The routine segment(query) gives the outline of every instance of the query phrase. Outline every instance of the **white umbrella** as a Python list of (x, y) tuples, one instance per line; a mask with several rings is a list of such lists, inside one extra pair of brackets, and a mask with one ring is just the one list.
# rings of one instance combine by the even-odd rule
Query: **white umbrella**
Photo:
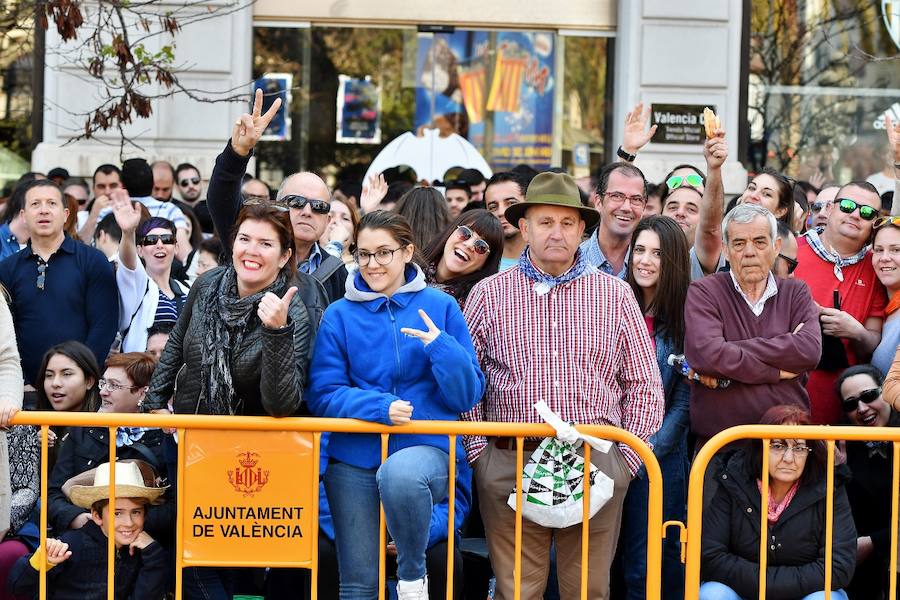
[(457, 134), (452, 134), (446, 137), (439, 137), (439, 130), (425, 128), (422, 136), (417, 136), (411, 132), (404, 133), (392, 140), (374, 159), (365, 175), (365, 182), (372, 175), (378, 175), (387, 169), (401, 165), (408, 165), (414, 169), (419, 180), (433, 181), (443, 179), (445, 172), (453, 166), (478, 169), (487, 179), (492, 175), (492, 170), (476, 148), (467, 140)]

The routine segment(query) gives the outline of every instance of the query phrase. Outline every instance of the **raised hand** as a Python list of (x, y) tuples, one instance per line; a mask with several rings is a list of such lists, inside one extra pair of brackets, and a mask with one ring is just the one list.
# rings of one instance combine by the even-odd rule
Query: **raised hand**
[(425, 311), (419, 308), (418, 313), (427, 327), (427, 331), (410, 328), (401, 328), (401, 333), (411, 337), (415, 337), (422, 341), (425, 346), (432, 342), (439, 336), (441, 332), (425, 312)]
[(48, 538), (46, 541), (46, 559), (49, 564), (54, 565), (60, 564), (71, 557), (72, 553), (69, 549), (69, 545), (58, 539), (52, 538)]
[(649, 130), (646, 130), (646, 126), (649, 121), (650, 113), (649, 107), (644, 111), (643, 103), (638, 103), (633, 110), (626, 115), (622, 146), (622, 149), (629, 154), (637, 154), (640, 149), (648, 143), (657, 130), (657, 125), (653, 125)]
[(394, 400), (389, 407), (389, 418), (394, 425), (402, 425), (410, 422), (413, 411), (413, 407), (408, 401), (400, 400)]
[(370, 176), (367, 182), (364, 183), (360, 197), (360, 208), (363, 213), (368, 213), (376, 210), (388, 191), (388, 185), (382, 173)]
[(241, 156), (247, 156), (255, 146), (281, 106), (281, 98), (276, 98), (266, 113), (262, 115), (263, 95), (262, 89), (256, 89), (252, 114), (244, 113), (237, 120), (233, 128), (231, 140), (232, 149)]
[(704, 144), (704, 154), (707, 164), (708, 170), (717, 169), (721, 168), (728, 156), (728, 145), (726, 140), (724, 131), (718, 129), (713, 138), (707, 139)]
[(128, 192), (123, 189), (117, 189), (110, 194), (111, 200), (111, 207), (117, 223), (124, 233), (131, 234), (136, 230), (140, 222), (142, 214), (140, 208), (131, 202)]
[(271, 329), (280, 329), (286, 326), (289, 306), (291, 300), (297, 292), (297, 287), (290, 287), (282, 298), (271, 292), (267, 292), (260, 301), (258, 308), (257, 313), (264, 327)]

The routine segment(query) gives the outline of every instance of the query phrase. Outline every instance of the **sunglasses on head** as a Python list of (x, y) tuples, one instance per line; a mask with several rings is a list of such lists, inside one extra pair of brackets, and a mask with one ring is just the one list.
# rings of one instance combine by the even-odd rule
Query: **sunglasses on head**
[(666, 180), (667, 187), (671, 190), (677, 189), (683, 185), (687, 185), (693, 187), (700, 187), (703, 183), (703, 178), (698, 174), (692, 173), (684, 176), (673, 175)]
[(155, 246), (158, 242), (162, 242), (165, 245), (174, 245), (176, 241), (175, 236), (171, 233), (167, 234), (149, 234), (144, 236), (141, 240), (141, 246)]
[[(487, 255), (490, 251), (490, 247), (488, 243), (482, 239), (477, 239), (472, 246), (475, 253), (479, 255)], [(475, 234), (473, 230), (466, 226), (461, 226), (457, 228), (456, 233), (460, 240), (464, 242), (470, 240)]]
[(193, 178), (188, 178), (180, 180), (178, 184), (182, 187), (186, 187), (189, 184), (198, 185), (202, 179), (199, 177), (191, 177)]
[(839, 200), (838, 203), (839, 209), (846, 214), (850, 214), (858, 209), (860, 216), (863, 220), (870, 221), (874, 219), (878, 216), (879, 211), (871, 206), (860, 204), (853, 200), (845, 198)]
[(288, 195), (281, 198), (281, 201), (286, 203), (291, 208), (298, 209), (302, 209), (308, 204), (310, 205), (312, 212), (319, 214), (329, 214), (331, 206), (329, 202), (322, 200), (305, 198), (307, 197), (300, 195)]
[(852, 412), (858, 409), (859, 402), (870, 404), (880, 398), (882, 392), (881, 388), (873, 388), (862, 392), (857, 396), (849, 397), (842, 400), (842, 407), (844, 412)]
[(262, 199), (255, 197), (251, 198), (246, 198), (243, 203), (244, 206), (263, 206), (282, 212), (289, 212), (289, 206), (282, 200), (273, 201), (268, 199)]
[(900, 228), (900, 216), (885, 216), (879, 218), (875, 220), (874, 225), (874, 229), (878, 229), (884, 226), (889, 224)]

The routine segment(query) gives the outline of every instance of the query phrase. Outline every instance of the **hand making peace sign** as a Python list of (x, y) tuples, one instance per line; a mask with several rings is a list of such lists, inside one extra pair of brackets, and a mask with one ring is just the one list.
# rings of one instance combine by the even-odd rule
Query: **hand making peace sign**
[(231, 140), (232, 149), (241, 156), (247, 156), (255, 146), (281, 106), (281, 98), (276, 98), (265, 114), (261, 114), (263, 102), (263, 93), (261, 89), (256, 89), (252, 115), (244, 112), (234, 124)]
[(419, 309), (418, 313), (427, 327), (427, 331), (410, 328), (401, 328), (401, 333), (409, 336), (418, 338), (426, 346), (437, 338), (441, 332), (425, 312), (424, 310)]
[(257, 313), (264, 327), (271, 329), (281, 329), (287, 325), (288, 308), (291, 300), (297, 292), (297, 287), (290, 287), (282, 298), (271, 292), (267, 292), (262, 298), (259, 303)]

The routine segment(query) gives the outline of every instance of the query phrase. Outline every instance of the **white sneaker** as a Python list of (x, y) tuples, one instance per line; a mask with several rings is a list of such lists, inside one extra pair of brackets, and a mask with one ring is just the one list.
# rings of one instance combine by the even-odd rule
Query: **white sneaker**
[(422, 579), (411, 581), (405, 581), (399, 580), (397, 584), (397, 594), (398, 600), (428, 600), (428, 581), (426, 576)]

